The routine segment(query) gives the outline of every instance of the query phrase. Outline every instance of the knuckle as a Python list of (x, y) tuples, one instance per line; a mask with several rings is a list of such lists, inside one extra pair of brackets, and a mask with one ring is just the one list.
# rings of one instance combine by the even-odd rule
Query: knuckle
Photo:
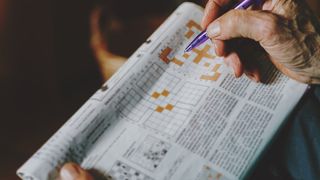
[(233, 10), (228, 12), (225, 21), (225, 25), (224, 30), (229, 34), (233, 34), (235, 32), (240, 32), (239, 27), (241, 27), (241, 23), (242, 25), (245, 18), (245, 15), (243, 11), (239, 10)]
[(280, 30), (280, 23), (278, 18), (276, 17), (278, 16), (267, 14), (269, 15), (265, 15), (262, 19), (261, 17), (260, 30), (260, 31), (264, 38), (270, 40), (270, 39), (274, 39), (276, 37)]
[(235, 25), (239, 23), (241, 19), (242, 15), (243, 16), (241, 12), (236, 10), (233, 10), (228, 12), (226, 18), (227, 16), (225, 23), (226, 21), (226, 25), (228, 28), (232, 28), (231, 29), (235, 27)]

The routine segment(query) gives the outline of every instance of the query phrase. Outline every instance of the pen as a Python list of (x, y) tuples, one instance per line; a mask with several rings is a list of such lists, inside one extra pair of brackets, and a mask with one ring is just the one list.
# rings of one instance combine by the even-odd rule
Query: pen
[[(197, 47), (209, 39), (209, 36), (208, 38), (206, 30), (204, 30), (186, 47), (185, 52), (188, 52)], [(233, 8), (235, 9), (246, 9), (260, 0), (244, 0), (238, 4)]]

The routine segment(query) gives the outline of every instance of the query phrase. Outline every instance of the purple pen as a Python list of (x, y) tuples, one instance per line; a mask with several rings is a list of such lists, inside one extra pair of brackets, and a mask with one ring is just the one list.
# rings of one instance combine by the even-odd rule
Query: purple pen
[[(207, 35), (206, 29), (205, 31), (201, 32), (187, 47), (185, 50), (185, 52), (188, 52), (197, 47), (209, 39), (209, 37)], [(246, 9), (252, 5), (257, 3), (261, 0), (243, 0), (243, 1), (237, 4), (234, 8), (235, 9)]]

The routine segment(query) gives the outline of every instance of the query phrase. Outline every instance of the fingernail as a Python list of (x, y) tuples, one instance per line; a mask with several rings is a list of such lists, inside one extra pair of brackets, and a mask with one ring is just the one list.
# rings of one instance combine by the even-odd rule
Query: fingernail
[(73, 180), (77, 179), (77, 178), (79, 175), (79, 173), (77, 169), (75, 169), (77, 168), (73, 166), (69, 166), (66, 168), (62, 168), (60, 174), (62, 180)]
[(207, 33), (209, 37), (213, 38), (219, 36), (221, 31), (220, 24), (218, 21), (216, 21), (211, 24), (209, 26), (207, 30)]

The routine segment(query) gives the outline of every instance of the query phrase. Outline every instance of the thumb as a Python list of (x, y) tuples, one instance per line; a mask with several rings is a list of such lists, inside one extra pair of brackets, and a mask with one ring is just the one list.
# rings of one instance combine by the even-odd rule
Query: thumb
[(86, 171), (83, 169), (78, 165), (74, 163), (66, 163), (62, 168), (60, 172), (60, 176), (61, 180), (93, 180), (92, 176)]
[(208, 26), (207, 31), (208, 36), (212, 39), (221, 40), (227, 40), (235, 38), (248, 38), (262, 43), (267, 40), (271, 40), (275, 34), (277, 27), (278, 23), (278, 17), (272, 13), (264, 11), (242, 10), (231, 10), (213, 22)]

